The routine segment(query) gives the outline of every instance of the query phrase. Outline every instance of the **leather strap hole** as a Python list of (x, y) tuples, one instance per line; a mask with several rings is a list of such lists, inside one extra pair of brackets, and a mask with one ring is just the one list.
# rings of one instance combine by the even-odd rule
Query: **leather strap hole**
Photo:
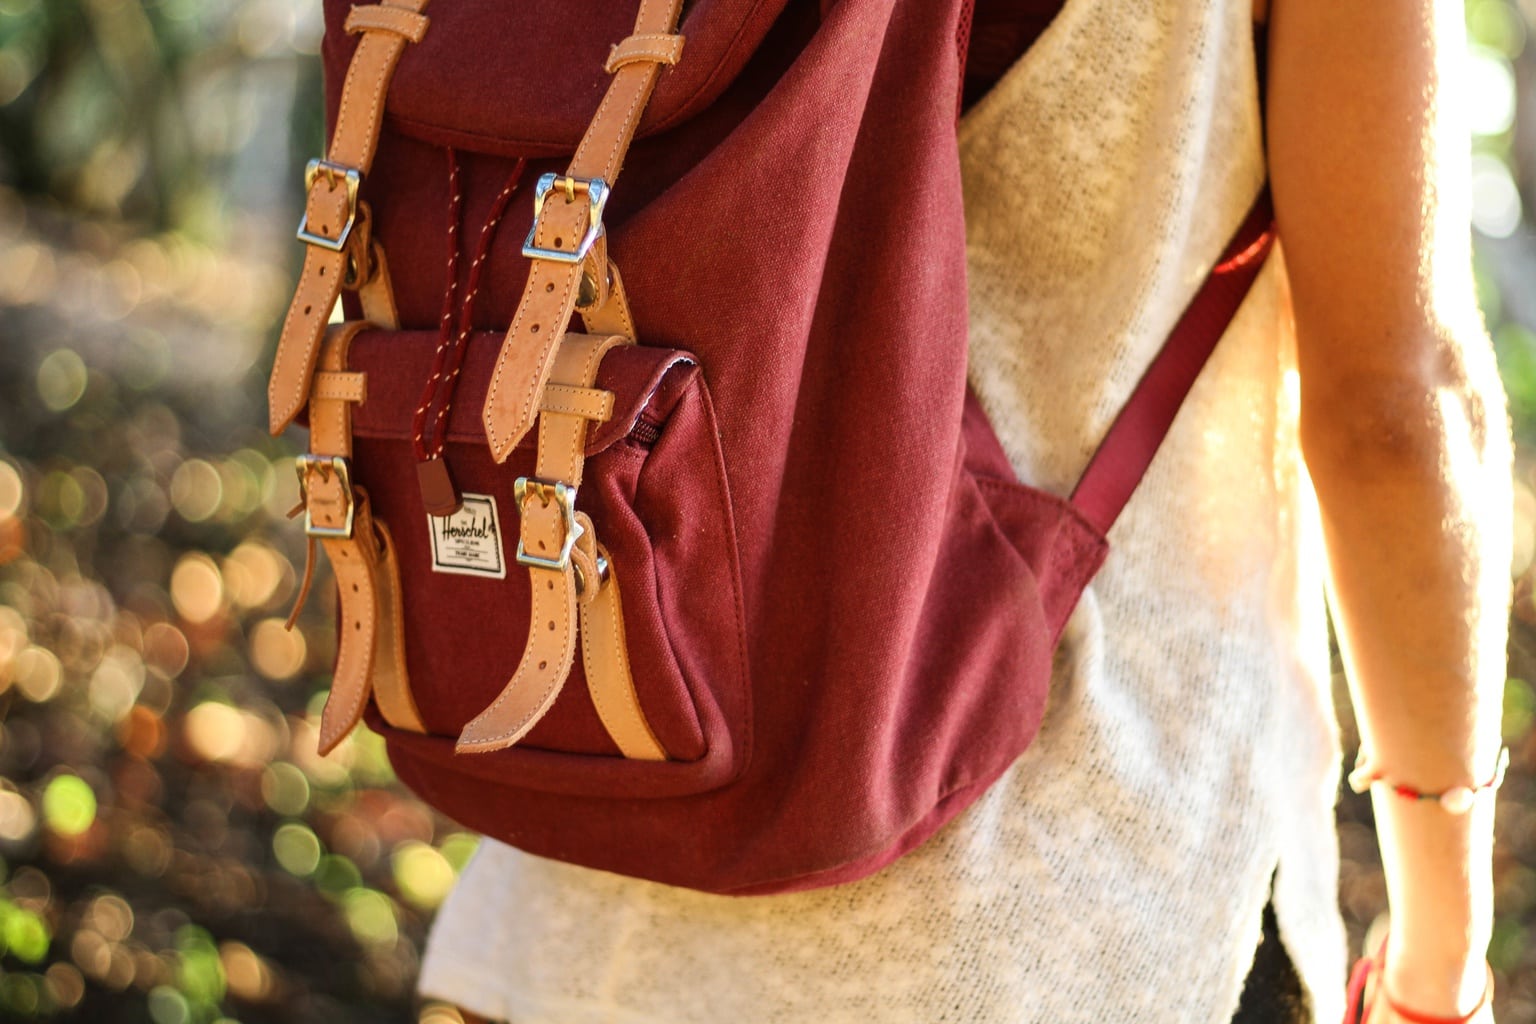
[(547, 661), (542, 661), (538, 663), (538, 668), (541, 672), (547, 668)]
[(556, 624), (553, 620), (549, 622), (548, 627), (550, 631), (556, 631)]
[(360, 631), (362, 628), (362, 621), (358, 620), (354, 622), (354, 626), (355, 630)]
[(545, 293), (552, 293), (555, 289), (555, 285), (552, 281), (546, 284)]
[(558, 249), (562, 247), (563, 239), (559, 237), (556, 237), (553, 242), (553, 247)]
[(322, 266), (318, 268), (318, 272), (319, 276), (324, 277), (326, 273), (326, 267)]
[(355, 582), (351, 587), (352, 591), (355, 593), (359, 592), (359, 587)]
[(555, 589), (555, 585), (552, 580), (547, 583), (548, 589), (552, 591)]
[(540, 324), (533, 324), (530, 329), (530, 334), (535, 334), (539, 333), (540, 328)]
[(311, 314), (312, 310), (312, 306), (306, 305), (304, 308), (304, 315), (307, 316)]

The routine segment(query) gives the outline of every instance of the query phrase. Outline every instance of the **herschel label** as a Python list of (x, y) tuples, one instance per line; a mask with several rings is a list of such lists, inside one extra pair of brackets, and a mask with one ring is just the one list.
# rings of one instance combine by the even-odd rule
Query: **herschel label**
[(506, 578), (506, 565), (496, 504), (494, 496), (464, 493), (460, 510), (448, 517), (428, 516), (431, 538), (433, 570), (437, 572), (468, 575), (499, 579)]

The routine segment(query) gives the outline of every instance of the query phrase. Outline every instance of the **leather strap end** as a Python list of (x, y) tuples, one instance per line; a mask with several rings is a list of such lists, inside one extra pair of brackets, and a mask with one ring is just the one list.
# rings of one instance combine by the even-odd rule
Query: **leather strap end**
[(366, 4), (352, 7), (344, 24), (345, 31), (350, 35), (371, 31), (389, 32), (400, 36), (414, 43), (420, 43), (424, 37), (430, 22), (429, 18), (417, 12), (384, 4)]
[(638, 63), (650, 63), (668, 65), (675, 65), (680, 59), (685, 39), (682, 35), (659, 33), (631, 35), (613, 46), (605, 64), (605, 71), (611, 75), (627, 64)]

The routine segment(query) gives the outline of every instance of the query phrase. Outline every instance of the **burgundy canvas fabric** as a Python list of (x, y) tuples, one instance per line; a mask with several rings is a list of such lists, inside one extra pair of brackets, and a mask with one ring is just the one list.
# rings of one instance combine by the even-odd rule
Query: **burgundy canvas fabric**
[[(406, 50), (389, 96), (385, 135), (365, 193), (388, 257), (405, 330), (360, 335), (350, 362), (368, 375), (368, 401), (357, 410), (355, 474), (400, 547), (409, 680), (430, 734), (394, 731), (371, 709), (401, 781), (465, 825), (537, 854), (696, 889), (738, 893), (789, 891), (869, 874), (920, 842), (977, 796), (1028, 746), (1044, 709), (1055, 641), (1076, 599), (1107, 553), (1103, 533), (1065, 501), (1019, 484), (966, 383), (966, 254), (954, 114), (961, 86), (962, 0), (699, 0), (685, 13), (683, 62), (665, 73), (604, 219), (637, 321), (641, 346), (606, 359), (598, 384), (617, 394), (614, 421), (593, 432), (579, 501), (614, 556), (640, 702), (673, 760), (650, 764), (621, 759), (590, 709), (579, 663), (551, 713), (522, 744), (492, 753), (454, 754), (456, 733), (506, 685), (524, 646), (529, 580), (514, 563), (502, 581), (432, 573), (408, 427), (431, 364), (445, 275), (446, 144), (464, 160), (466, 226), (472, 238), (517, 155), (531, 159), (525, 181), (562, 166), (599, 100), (606, 48), (629, 32), (634, 3), (445, 1), (431, 5), (427, 40)], [(502, 466), (491, 462), (479, 420), (488, 374), (529, 268), (519, 249), (532, 214), (525, 186), (493, 248), (444, 457), (462, 491), (494, 495), (503, 515), (515, 515), (511, 482), (534, 469), (528, 442)], [(348, 3), (327, 0), (326, 64), (333, 102), (354, 41), (339, 31)], [(501, 526), (509, 557), (516, 523)]]

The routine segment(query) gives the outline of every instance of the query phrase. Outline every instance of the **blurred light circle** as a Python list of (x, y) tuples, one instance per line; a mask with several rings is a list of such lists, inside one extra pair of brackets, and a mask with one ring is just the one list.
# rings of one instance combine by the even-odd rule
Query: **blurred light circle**
[(1509, 170), (1500, 159), (1483, 154), (1473, 156), (1471, 181), (1473, 226), (1481, 233), (1491, 238), (1507, 238), (1515, 232), (1522, 220), (1522, 206), (1520, 194)]
[(202, 522), (212, 517), (218, 509), (223, 498), (223, 485), (218, 470), (208, 462), (200, 459), (189, 459), (176, 468), (170, 482), (170, 499), (173, 507), (187, 522)]
[(85, 984), (81, 972), (70, 963), (56, 962), (48, 967), (44, 976), (47, 989), (54, 1003), (62, 1009), (72, 1009), (80, 1003), (84, 996)]
[(237, 760), (246, 741), (246, 718), (238, 709), (215, 701), (209, 701), (198, 705), (187, 713), (184, 724), (187, 743), (204, 760), (219, 762)]
[(26, 963), (35, 964), (42, 962), (46, 957), (51, 938), (46, 924), (38, 914), (30, 910), (12, 905), (0, 925), (0, 929), (9, 953)]
[(262, 676), (274, 681), (286, 681), (299, 673), (304, 666), (307, 654), (306, 642), (301, 631), (286, 629), (283, 621), (275, 617), (260, 621), (253, 629), (250, 642), (250, 656), (253, 665)]
[(235, 603), (245, 608), (257, 608), (271, 600), (291, 568), (285, 558), (261, 541), (247, 541), (240, 544), (224, 561), (223, 572), (227, 590)]
[(134, 927), (134, 914), (130, 905), (120, 895), (108, 894), (99, 897), (92, 902), (85, 916), (86, 923), (110, 942), (121, 942), (127, 939)]
[(173, 570), (171, 578), (171, 591), (172, 603), (183, 618), (193, 623), (204, 623), (215, 617), (223, 608), (225, 595), (221, 576), (217, 567), (209, 557), (201, 553), (188, 553), (181, 558)]
[(184, 634), (172, 624), (158, 621), (145, 629), (143, 637), (143, 653), (146, 666), (150, 671), (164, 679), (174, 679), (186, 669), (190, 655), (190, 647)]
[(263, 478), (262, 504), (270, 517), (281, 520), (286, 519), (288, 511), (296, 505), (299, 499), (297, 476), (294, 469), (294, 461), (290, 458), (279, 458), (271, 462), (269, 471)]
[(240, 461), (230, 459), (221, 462), (217, 468), (221, 483), (222, 501), (218, 511), (221, 518), (228, 520), (238, 520), (252, 513), (261, 504), (261, 482), (248, 466)]
[(68, 528), (80, 523), (86, 508), (86, 497), (78, 481), (71, 474), (61, 471), (53, 471), (44, 476), (40, 490), (41, 508), (57, 527)]
[(43, 359), (38, 369), (36, 385), (39, 396), (45, 405), (53, 412), (63, 412), (73, 407), (83, 397), (88, 381), (88, 372), (82, 358), (71, 349), (62, 348), (56, 350)]
[(71, 940), (70, 953), (72, 960), (86, 975), (98, 980), (104, 980), (110, 972), (112, 964), (111, 947), (96, 931), (87, 929), (81, 929), (76, 931)]
[(175, 989), (162, 984), (152, 989), (148, 996), (148, 1007), (150, 1016), (155, 1024), (190, 1024), (192, 1017), (191, 1007), (184, 995)]
[(29, 838), (33, 833), (37, 824), (36, 814), (30, 802), (25, 796), (12, 790), (0, 791), (0, 840), (19, 842)]
[(44, 703), (59, 694), (63, 681), (63, 671), (59, 659), (48, 649), (33, 645), (27, 647), (17, 655), (13, 663), (14, 687), (26, 698), (35, 703)]
[(343, 897), (343, 912), (354, 935), (359, 941), (376, 946), (391, 946), (398, 940), (398, 924), (394, 906), (387, 896), (377, 891), (359, 887), (347, 891)]
[(479, 845), (479, 836), (472, 833), (456, 832), (443, 839), (439, 848), (456, 873), (462, 872)]
[(313, 875), (321, 862), (322, 848), (318, 838), (313, 831), (306, 826), (295, 823), (288, 823), (279, 827), (274, 834), (272, 844), (274, 855), (280, 865), (291, 874), (303, 878)]
[(159, 877), (169, 868), (173, 854), (171, 842), (163, 830), (147, 826), (135, 827), (129, 834), (124, 851), (125, 859), (131, 868), (140, 875), (148, 878)]
[(70, 471), (69, 478), (74, 484), (79, 503), (71, 517), (76, 525), (89, 526), (100, 520), (107, 510), (109, 502), (109, 494), (106, 482), (95, 469), (81, 466)]
[(1517, 94), (1515, 76), (1509, 62), (1502, 54), (1484, 47), (1474, 46), (1468, 48), (1468, 63), (1466, 81), (1468, 105), (1468, 122), (1474, 135), (1496, 136), (1508, 131), (1514, 122)]
[(271, 764), (264, 770), (261, 784), (263, 799), (274, 812), (287, 816), (298, 816), (307, 809), (311, 793), (308, 778), (294, 765), (285, 761)]
[(92, 675), (88, 689), (89, 700), (93, 708), (109, 721), (115, 723), (123, 719), (133, 707), (144, 684), (145, 674), (144, 665), (135, 651), (119, 644), (112, 648), (102, 660)]
[(165, 729), (163, 721), (159, 714), (149, 708), (136, 704), (130, 710), (118, 728), (118, 737), (125, 751), (144, 760), (151, 760), (160, 756), (165, 750)]
[(19, 470), (12, 463), (0, 459), (0, 519), (20, 516), (24, 513), (23, 504), (25, 497), (25, 486)]
[(391, 857), (394, 880), (404, 898), (421, 909), (432, 910), (440, 905), (454, 884), (455, 876), (454, 870), (442, 853), (428, 845), (417, 841), (409, 841), (400, 845)]
[(118, 376), (129, 387), (139, 391), (147, 390), (162, 382), (171, 370), (171, 352), (164, 336), (154, 330), (141, 329), (130, 332), (122, 351), (122, 364)]
[(62, 836), (69, 837), (79, 836), (89, 830), (95, 820), (97, 812), (97, 802), (93, 789), (82, 779), (72, 774), (61, 774), (52, 779), (45, 788), (42, 803), (43, 818), (50, 829)]
[(34, 1019), (40, 1007), (41, 999), (38, 979), (33, 975), (27, 973), (13, 972), (0, 977), (0, 1003), (17, 1015), (10, 1019)]
[(272, 984), (271, 972), (261, 957), (243, 943), (227, 940), (219, 946), (219, 956), (230, 993), (239, 999), (250, 1002), (261, 1002), (271, 994)]

